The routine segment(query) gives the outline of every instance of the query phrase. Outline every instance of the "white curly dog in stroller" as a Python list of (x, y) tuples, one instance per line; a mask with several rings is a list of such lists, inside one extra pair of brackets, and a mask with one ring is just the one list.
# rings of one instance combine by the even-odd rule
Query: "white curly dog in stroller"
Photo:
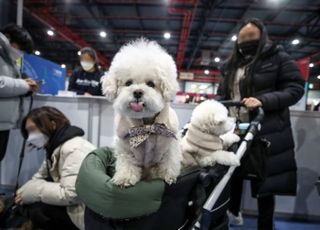
[(188, 125), (188, 130), (181, 142), (181, 146), (184, 158), (183, 163), (183, 167), (206, 166), (211, 166), (217, 163), (231, 166), (240, 164), (238, 157), (232, 152), (226, 151), (232, 144), (238, 142), (241, 138), (232, 132), (235, 126), (235, 119), (228, 116), (228, 111), (225, 106), (218, 102), (213, 100), (203, 102), (195, 108), (192, 114), (191, 121)]

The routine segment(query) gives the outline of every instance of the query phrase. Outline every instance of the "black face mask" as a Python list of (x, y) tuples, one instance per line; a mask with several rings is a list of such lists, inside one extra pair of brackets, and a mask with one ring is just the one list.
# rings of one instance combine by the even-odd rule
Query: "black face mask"
[(257, 52), (260, 41), (261, 40), (251, 40), (253, 41), (243, 42), (238, 44), (238, 50), (240, 54), (245, 57), (250, 56), (254, 56)]

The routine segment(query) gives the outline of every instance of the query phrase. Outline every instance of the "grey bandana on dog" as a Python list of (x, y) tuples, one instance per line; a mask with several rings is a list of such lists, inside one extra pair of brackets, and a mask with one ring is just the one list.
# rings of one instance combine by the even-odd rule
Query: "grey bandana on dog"
[(151, 125), (147, 125), (136, 127), (130, 128), (128, 132), (125, 136), (125, 138), (129, 138), (129, 143), (131, 148), (135, 148), (148, 139), (148, 138), (151, 134), (155, 134), (173, 138), (177, 139), (174, 133), (174, 132), (169, 129), (163, 124), (157, 123), (155, 123)]

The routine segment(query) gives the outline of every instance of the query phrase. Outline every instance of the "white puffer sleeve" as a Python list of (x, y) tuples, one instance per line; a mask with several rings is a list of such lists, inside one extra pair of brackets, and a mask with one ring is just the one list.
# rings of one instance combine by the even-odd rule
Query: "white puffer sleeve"
[(0, 97), (11, 97), (23, 95), (27, 94), (30, 89), (29, 85), (27, 84), (25, 80), (21, 79), (15, 79), (10, 77), (4, 76), (0, 76)]
[[(77, 197), (75, 189), (75, 184), (79, 170), (83, 160), (87, 155), (89, 153), (95, 149), (95, 147), (86, 141), (79, 137), (78, 140), (65, 144), (61, 147), (60, 158), (61, 162), (59, 172), (61, 172), (59, 176), (60, 180), (56, 182), (51, 182), (45, 181), (43, 177), (44, 173), (41, 169), (46, 169), (45, 166), (40, 168), (39, 172), (28, 182), (21, 188), (20, 188), (18, 192), (21, 192), (23, 203), (32, 203), (40, 201), (47, 204), (65, 206), (81, 203), (80, 202)], [(79, 139), (82, 141), (79, 143)]]

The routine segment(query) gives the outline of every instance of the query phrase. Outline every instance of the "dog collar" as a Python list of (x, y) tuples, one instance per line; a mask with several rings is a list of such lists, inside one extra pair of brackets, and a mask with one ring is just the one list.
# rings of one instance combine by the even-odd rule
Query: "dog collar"
[(151, 125), (146, 125), (135, 127), (130, 128), (124, 138), (129, 138), (129, 143), (131, 148), (136, 148), (141, 144), (148, 139), (151, 134), (154, 134), (177, 139), (175, 133), (171, 130), (167, 128), (164, 124), (156, 123), (155, 123)]
[(148, 118), (143, 118), (142, 120), (144, 125), (149, 125), (154, 123), (157, 117), (160, 113), (161, 112), (157, 113), (154, 117)]

